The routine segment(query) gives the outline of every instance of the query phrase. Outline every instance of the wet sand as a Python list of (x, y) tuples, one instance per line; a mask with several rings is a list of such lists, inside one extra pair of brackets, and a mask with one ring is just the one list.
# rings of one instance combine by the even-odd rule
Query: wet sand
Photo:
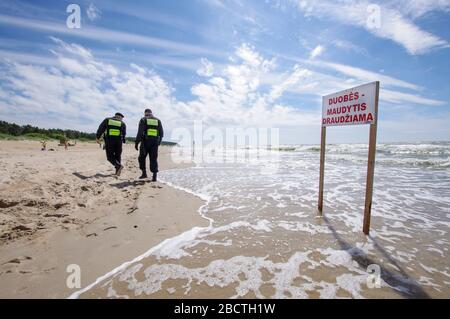
[[(132, 145), (125, 145), (123, 157), (125, 168), (121, 177), (113, 177), (114, 169), (106, 160), (104, 152), (97, 144), (81, 143), (66, 151), (55, 143), (48, 143), (47, 148), (56, 151), (40, 151), (40, 142), (26, 141), (0, 141), (0, 298), (65, 298), (79, 289), (69, 289), (66, 283), (69, 273), (66, 268), (70, 265), (79, 265), (81, 273), (81, 288), (85, 287), (118, 266), (140, 255), (164, 240), (197, 226), (207, 226), (209, 222), (199, 215), (198, 210), (203, 203), (201, 199), (158, 182), (138, 181), (137, 153)], [(183, 167), (170, 161), (170, 147), (161, 147), (159, 161), (161, 170)]]

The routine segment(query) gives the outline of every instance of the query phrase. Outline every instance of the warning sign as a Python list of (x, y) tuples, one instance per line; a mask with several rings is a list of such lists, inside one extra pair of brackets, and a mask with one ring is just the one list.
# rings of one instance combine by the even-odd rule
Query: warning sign
[(322, 126), (354, 125), (367, 124), (374, 124), (376, 119), (375, 109), (376, 99), (376, 81), (368, 84), (363, 85), (332, 94), (323, 97), (322, 122)]
[(363, 228), (364, 234), (369, 235), (371, 214), (373, 191), (374, 174), (376, 147), (378, 107), (380, 82), (376, 81), (323, 97), (323, 109), (321, 133), (320, 163), (319, 184), (318, 209), (320, 215), (322, 215), (323, 209), (324, 191), (325, 159), (326, 137), (327, 126), (370, 124), (368, 162), (366, 184), (366, 191)]

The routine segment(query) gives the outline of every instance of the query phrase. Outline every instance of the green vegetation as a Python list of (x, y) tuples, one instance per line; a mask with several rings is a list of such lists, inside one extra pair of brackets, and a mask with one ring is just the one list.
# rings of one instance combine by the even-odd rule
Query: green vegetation
[(21, 139), (34, 140), (47, 140), (51, 139), (58, 140), (62, 140), (66, 139), (73, 140), (95, 140), (95, 133), (87, 133), (81, 132), (74, 130), (50, 129), (44, 129), (28, 125), (21, 126), (14, 123), (9, 123), (4, 121), (0, 121), (0, 139), (6, 139), (17, 140)]
[[(95, 142), (96, 138), (96, 133), (87, 133), (74, 130), (50, 129), (44, 129), (28, 125), (21, 126), (14, 123), (9, 123), (5, 121), (0, 121), (0, 140), (36, 140), (40, 141), (45, 140), (55, 140), (59, 141), (66, 140), (76, 140), (82, 142)], [(163, 141), (161, 145), (172, 146), (178, 145), (177, 143)], [(134, 144), (135, 138), (127, 136), (126, 141)]]
[(40, 140), (38, 141), (45, 140), (49, 140), (50, 138), (48, 136), (41, 133), (25, 133), (27, 134), (23, 134), (22, 137), (27, 140)]
[(14, 136), (8, 134), (0, 133), (0, 140), (20, 140), (20, 137)]

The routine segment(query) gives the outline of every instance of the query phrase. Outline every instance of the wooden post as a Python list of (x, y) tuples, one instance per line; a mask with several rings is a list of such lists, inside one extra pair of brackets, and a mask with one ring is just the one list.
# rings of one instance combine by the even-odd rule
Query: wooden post
[(375, 107), (374, 122), (370, 126), (369, 146), (368, 159), (368, 164), (366, 186), (365, 205), (363, 226), (363, 230), (364, 234), (369, 235), (372, 203), (373, 192), (374, 172), (375, 163), (376, 147), (377, 134), (378, 114), (379, 89), (380, 85), (378, 80), (376, 83)]
[(326, 127), (322, 125), (321, 138), (320, 159), (320, 171), (319, 190), (318, 209), (319, 215), (322, 215), (323, 209), (323, 199), (324, 181), (324, 177), (325, 157), (326, 135)]

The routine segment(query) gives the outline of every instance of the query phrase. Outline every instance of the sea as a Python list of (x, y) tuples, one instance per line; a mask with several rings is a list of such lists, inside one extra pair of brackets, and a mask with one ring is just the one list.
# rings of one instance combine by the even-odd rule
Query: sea
[(204, 205), (197, 211), (211, 223), (208, 227), (196, 227), (152, 247), (143, 255), (117, 268), (72, 297), (91, 295), (117, 298), (450, 298), (450, 236), (450, 142), (378, 144), (377, 149), (370, 235), (362, 233), (367, 168), (368, 144), (328, 144), (326, 150), (324, 201), (323, 216), (317, 211), (320, 147), (316, 145), (288, 145), (264, 150), (248, 148), (208, 150), (193, 167), (160, 172), (160, 181), (204, 199)]

